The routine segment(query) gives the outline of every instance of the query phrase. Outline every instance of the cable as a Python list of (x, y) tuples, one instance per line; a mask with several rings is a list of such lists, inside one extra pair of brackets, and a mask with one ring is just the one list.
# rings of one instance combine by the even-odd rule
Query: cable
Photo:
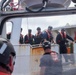
[(1, 12), (3, 10), (3, 6), (6, 1), (7, 0), (2, 0), (1, 3)]
[(29, 12), (36, 13), (40, 12), (46, 7), (48, 0), (44, 0), (42, 1), (43, 5), (39, 10), (35, 11), (31, 10), (31, 9), (26, 7), (26, 10)]
[(6, 8), (5, 7), (12, 1), (10, 0), (2, 0), (1, 9), (1, 11), (4, 11), (2, 10)]

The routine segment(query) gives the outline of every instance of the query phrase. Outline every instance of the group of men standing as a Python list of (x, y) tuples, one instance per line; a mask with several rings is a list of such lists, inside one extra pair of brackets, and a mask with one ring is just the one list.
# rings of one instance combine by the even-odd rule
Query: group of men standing
[[(67, 39), (71, 40), (72, 42), (75, 41), (67, 34), (64, 28), (61, 29), (61, 31), (57, 34), (56, 39), (55, 41), (52, 33), (52, 26), (48, 26), (48, 28), (42, 32), (40, 27), (37, 27), (37, 33), (34, 35), (32, 34), (32, 30), (31, 29), (28, 29), (28, 33), (24, 36), (24, 38), (23, 38), (23, 35), (20, 33), (20, 39), (19, 39), (19, 43), (22, 44), (24, 43), (24, 44), (30, 44), (33, 45), (33, 44), (42, 44), (46, 40), (52, 43), (56, 43), (59, 44), (59, 48), (61, 49), (59, 51), (61, 55), (62, 53), (67, 53), (66, 43), (69, 41)], [(22, 32), (22, 28), (21, 28), (21, 32)], [(8, 35), (7, 38), (8, 38)], [(55, 42), (56, 41), (56, 42)]]
[[(68, 62), (67, 56), (66, 52), (67, 54), (67, 50), (66, 43), (68, 43), (68, 40), (67, 39), (71, 40), (73, 43), (74, 41), (66, 32), (64, 28), (62, 28), (60, 32), (57, 34), (56, 38), (56, 42), (55, 42), (52, 32), (52, 27), (50, 26), (48, 26), (47, 30), (46, 30), (42, 32), (41, 33), (41, 28), (39, 27), (37, 28), (37, 32), (34, 36), (32, 33), (32, 30), (30, 29), (28, 30), (28, 34), (25, 35), (23, 39), (23, 35), (21, 33), (20, 36), (19, 43), (21, 44), (25, 43), (26, 44), (30, 43), (31, 45), (36, 44), (40, 44), (41, 43), (44, 50), (44, 54), (40, 60), (40, 67), (41, 67), (40, 71), (40, 75), (62, 75), (62, 59), (61, 61), (62, 55), (59, 59), (59, 57), (58, 53), (55, 52), (51, 50), (51, 43), (57, 43), (59, 45), (59, 49), (60, 55), (64, 54), (63, 55), (64, 57), (66, 62)], [(21, 31), (22, 33), (22, 28)]]
[[(32, 34), (32, 30), (30, 29), (28, 29), (28, 33), (23, 37), (24, 36), (20, 33), (19, 45), (20, 44), (31, 44), (31, 45), (35, 44), (39, 44), (43, 42), (45, 40), (49, 40), (47, 41), (53, 42), (52, 28), (50, 25), (47, 30), (45, 30), (42, 32), (40, 27), (37, 27), (36, 31), (37, 29), (37, 33), (34, 35)], [(11, 33), (8, 33), (7, 35), (7, 39), (10, 39), (11, 37)], [(22, 29), (21, 27), (21, 31), (22, 33)]]
[(25, 44), (30, 43), (31, 45), (34, 44), (39, 44), (43, 42), (45, 40), (49, 40), (47, 41), (53, 42), (53, 37), (51, 29), (52, 31), (52, 27), (50, 26), (49, 25), (48, 29), (42, 32), (40, 27), (37, 27), (37, 32), (34, 36), (32, 33), (32, 30), (30, 28), (28, 31), (28, 35), (27, 33), (24, 37), (24, 42)]
[(37, 29), (37, 34), (36, 32), (35, 36), (31, 34), (32, 30), (28, 30), (28, 35), (25, 35), (24, 40), (25, 45), (26, 43), (30, 43), (31, 45), (34, 44), (41, 44), (46, 41), (49, 41), (51, 43), (57, 43), (59, 46), (59, 52), (62, 56), (62, 53), (64, 57), (66, 62), (68, 62), (68, 61), (67, 57), (68, 59), (67, 52), (67, 48), (66, 43), (70, 42), (66, 39), (68, 39), (73, 42), (75, 41), (72, 39), (73, 38), (69, 36), (66, 32), (64, 28), (62, 28), (60, 32), (57, 34), (56, 39), (55, 41), (52, 33), (52, 27), (50, 26), (49, 25), (46, 31), (45, 29), (42, 33), (41, 30), (41, 29), (39, 26)]
[[(41, 44), (45, 41), (47, 40), (48, 41), (52, 43), (57, 43), (59, 46), (59, 50), (60, 54), (64, 54), (68, 52), (67, 51), (66, 43), (70, 42), (66, 39), (68, 39), (73, 42), (74, 42), (73, 38), (69, 36), (66, 32), (64, 28), (61, 29), (61, 31), (59, 31), (56, 37), (56, 39), (55, 41), (53, 35), (52, 30), (52, 26), (48, 26), (47, 30), (45, 30), (42, 32), (40, 27), (37, 28), (37, 32), (34, 37), (34, 34), (33, 36), (31, 32), (33, 31), (29, 29), (28, 32), (28, 33), (29, 34), (25, 35), (24, 40), (25, 45), (26, 43), (35, 44), (40, 44), (41, 42)], [(66, 61), (67, 61), (67, 60), (66, 59)]]

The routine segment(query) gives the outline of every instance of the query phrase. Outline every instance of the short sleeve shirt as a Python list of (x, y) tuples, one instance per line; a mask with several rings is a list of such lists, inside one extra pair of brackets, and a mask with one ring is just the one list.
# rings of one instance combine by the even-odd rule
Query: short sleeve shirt
[(53, 57), (49, 54), (44, 54), (40, 60), (40, 67), (46, 67), (45, 71), (45, 75), (61, 75), (62, 71), (62, 66), (60, 60), (56, 62), (51, 58)]

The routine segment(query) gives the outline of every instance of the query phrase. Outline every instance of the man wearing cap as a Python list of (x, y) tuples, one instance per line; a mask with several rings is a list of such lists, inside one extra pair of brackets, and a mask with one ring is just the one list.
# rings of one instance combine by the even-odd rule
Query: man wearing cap
[(43, 39), (49, 41), (53, 43), (55, 43), (53, 38), (52, 31), (52, 26), (48, 26), (48, 29), (43, 32)]
[(67, 50), (66, 43), (68, 43), (68, 40), (67, 39), (71, 40), (73, 43), (74, 40), (67, 34), (66, 33), (64, 28), (62, 28), (60, 32), (58, 34), (56, 38), (56, 43), (59, 44), (59, 50), (60, 54), (64, 54), (65, 61), (68, 62), (67, 55), (66, 57)]
[(30, 29), (28, 29), (28, 34), (26, 34), (24, 38), (24, 42), (25, 44), (29, 44), (33, 45), (35, 42), (35, 38), (33, 34), (32, 35), (32, 30)]
[(48, 41), (46, 41), (42, 43), (42, 46), (44, 50), (44, 53), (40, 60), (40, 66), (39, 64), (40, 68), (40, 75), (62, 75), (62, 67), (61, 60), (58, 58), (60, 58), (58, 54), (58, 53), (55, 52), (51, 50), (51, 43)]
[(37, 33), (35, 35), (35, 44), (40, 44), (41, 43), (43, 39), (41, 29), (40, 27), (37, 27)]

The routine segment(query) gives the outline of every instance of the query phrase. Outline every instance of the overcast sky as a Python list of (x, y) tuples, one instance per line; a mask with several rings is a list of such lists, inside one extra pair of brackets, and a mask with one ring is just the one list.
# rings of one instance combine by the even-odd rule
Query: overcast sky
[(32, 29), (33, 34), (37, 33), (36, 32), (36, 28), (38, 27), (41, 27), (42, 31), (46, 29), (47, 29), (48, 26), (52, 26), (54, 28), (59, 27), (66, 26), (66, 24), (72, 25), (76, 25), (76, 15), (67, 15), (63, 16), (64, 15), (60, 16), (56, 16), (44, 17), (40, 17), (30, 18), (26, 18), (22, 19), (22, 22), (23, 34), (26, 34), (27, 30), (27, 28), (30, 29)]
[[(46, 29), (47, 29), (48, 26), (52, 26), (54, 28), (59, 27), (66, 26), (66, 24), (72, 25), (76, 25), (76, 15), (63, 15), (59, 16), (55, 16), (43, 17), (38, 17), (26, 18), (22, 18), (22, 21), (21, 26), (23, 29), (22, 34), (23, 32), (23, 35), (27, 34), (27, 30), (30, 29), (32, 29), (32, 33), (35, 34), (36, 33), (36, 29), (37, 27), (41, 27), (42, 31)], [(7, 23), (8, 27), (7, 28), (7, 33), (11, 31), (11, 29), (12, 23)]]

